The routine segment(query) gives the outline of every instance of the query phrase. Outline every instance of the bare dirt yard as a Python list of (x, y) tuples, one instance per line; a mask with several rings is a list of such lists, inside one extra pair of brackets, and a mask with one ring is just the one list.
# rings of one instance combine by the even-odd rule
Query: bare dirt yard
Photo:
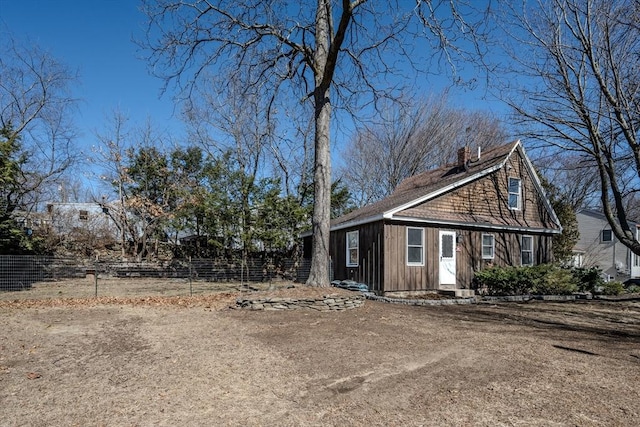
[[(640, 301), (543, 303), (539, 302), (417, 307), (368, 301), (360, 308), (337, 312), (321, 312), (309, 310), (257, 311), (229, 309), (239, 292), (231, 288), (193, 296), (104, 296), (97, 298), (66, 298), (64, 285), (45, 299), (34, 300), (33, 291), (0, 293), (0, 426), (391, 426), (640, 426)], [(319, 291), (294, 289), (287, 291), (296, 294)]]

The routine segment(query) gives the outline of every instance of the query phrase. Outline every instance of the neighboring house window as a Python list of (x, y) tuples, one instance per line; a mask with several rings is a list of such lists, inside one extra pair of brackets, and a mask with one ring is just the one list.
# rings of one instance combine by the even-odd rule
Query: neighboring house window
[(521, 265), (526, 266), (533, 265), (533, 236), (521, 236)]
[(509, 209), (521, 209), (521, 180), (517, 178), (509, 178), (509, 184), (508, 193), (509, 191), (508, 199)]
[(346, 246), (347, 244), (346, 252), (347, 258), (346, 263), (347, 267), (358, 267), (359, 247), (359, 233), (358, 230), (346, 233)]
[(612, 230), (602, 230), (601, 237), (601, 241), (604, 242), (611, 242), (613, 241), (613, 237)]
[(407, 227), (407, 265), (415, 265), (420, 266), (424, 265), (424, 228), (417, 228)]
[(494, 235), (490, 234), (482, 234), (482, 259), (494, 259), (495, 246)]
[(88, 220), (88, 211), (86, 210), (80, 210), (79, 213), (79, 219), (84, 221)]

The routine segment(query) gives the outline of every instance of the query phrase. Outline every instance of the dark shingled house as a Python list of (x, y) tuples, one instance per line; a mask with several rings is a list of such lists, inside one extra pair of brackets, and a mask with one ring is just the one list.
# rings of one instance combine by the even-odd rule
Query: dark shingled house
[(551, 240), (553, 235), (561, 232), (561, 226), (543, 190), (539, 179), (519, 140), (481, 153), (472, 159), (469, 147), (458, 150), (458, 163), (411, 177), (402, 182), (389, 197), (340, 217), (332, 222), (330, 239), (333, 277), (340, 280), (350, 279), (367, 284), (371, 290), (379, 294), (416, 293), (427, 291), (452, 291), (459, 295), (471, 294), (470, 287), (475, 272), (491, 265), (531, 265), (553, 261)]

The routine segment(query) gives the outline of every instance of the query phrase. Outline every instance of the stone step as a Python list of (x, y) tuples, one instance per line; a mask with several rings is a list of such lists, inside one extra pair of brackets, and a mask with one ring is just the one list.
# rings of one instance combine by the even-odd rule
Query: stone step
[(470, 289), (452, 289), (450, 290), (439, 290), (439, 294), (440, 293), (444, 295), (449, 295), (457, 297), (471, 297), (475, 296), (475, 291)]

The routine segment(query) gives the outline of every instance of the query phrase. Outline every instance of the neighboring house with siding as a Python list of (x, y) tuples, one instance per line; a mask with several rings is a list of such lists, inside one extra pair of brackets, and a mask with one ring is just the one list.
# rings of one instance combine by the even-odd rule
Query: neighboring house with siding
[(38, 230), (45, 233), (51, 231), (61, 236), (73, 236), (78, 233), (92, 233), (103, 238), (116, 239), (119, 235), (117, 227), (107, 213), (109, 205), (94, 203), (62, 203), (47, 203), (44, 212), (17, 212), (14, 216), (18, 224), (28, 230)]
[[(389, 197), (340, 217), (332, 222), (330, 241), (333, 275), (334, 279), (350, 279), (365, 283), (378, 294), (405, 293), (431, 291), (452, 291), (459, 295), (469, 294), (474, 272), (493, 265), (531, 265), (553, 261), (551, 238), (555, 234), (561, 232), (561, 226), (541, 186), (540, 181), (519, 140), (487, 151), (472, 159), (469, 147), (459, 150), (457, 164), (426, 172), (404, 180)], [(311, 236), (306, 236), (304, 246), (310, 245)]]
[[(592, 209), (582, 209), (576, 213), (580, 237), (574, 248), (574, 265), (585, 267), (599, 267), (607, 278), (622, 281), (628, 277), (640, 278), (640, 258), (634, 254), (616, 238), (605, 216), (602, 212)], [(636, 230), (636, 237), (640, 236), (638, 224), (629, 221), (629, 226), (632, 230)]]
[(96, 203), (48, 203), (46, 209), (46, 214), (42, 216), (47, 218), (46, 222), (60, 234), (68, 234), (78, 230), (97, 231), (107, 232), (114, 237), (118, 236), (116, 227), (106, 213), (107, 206)]

